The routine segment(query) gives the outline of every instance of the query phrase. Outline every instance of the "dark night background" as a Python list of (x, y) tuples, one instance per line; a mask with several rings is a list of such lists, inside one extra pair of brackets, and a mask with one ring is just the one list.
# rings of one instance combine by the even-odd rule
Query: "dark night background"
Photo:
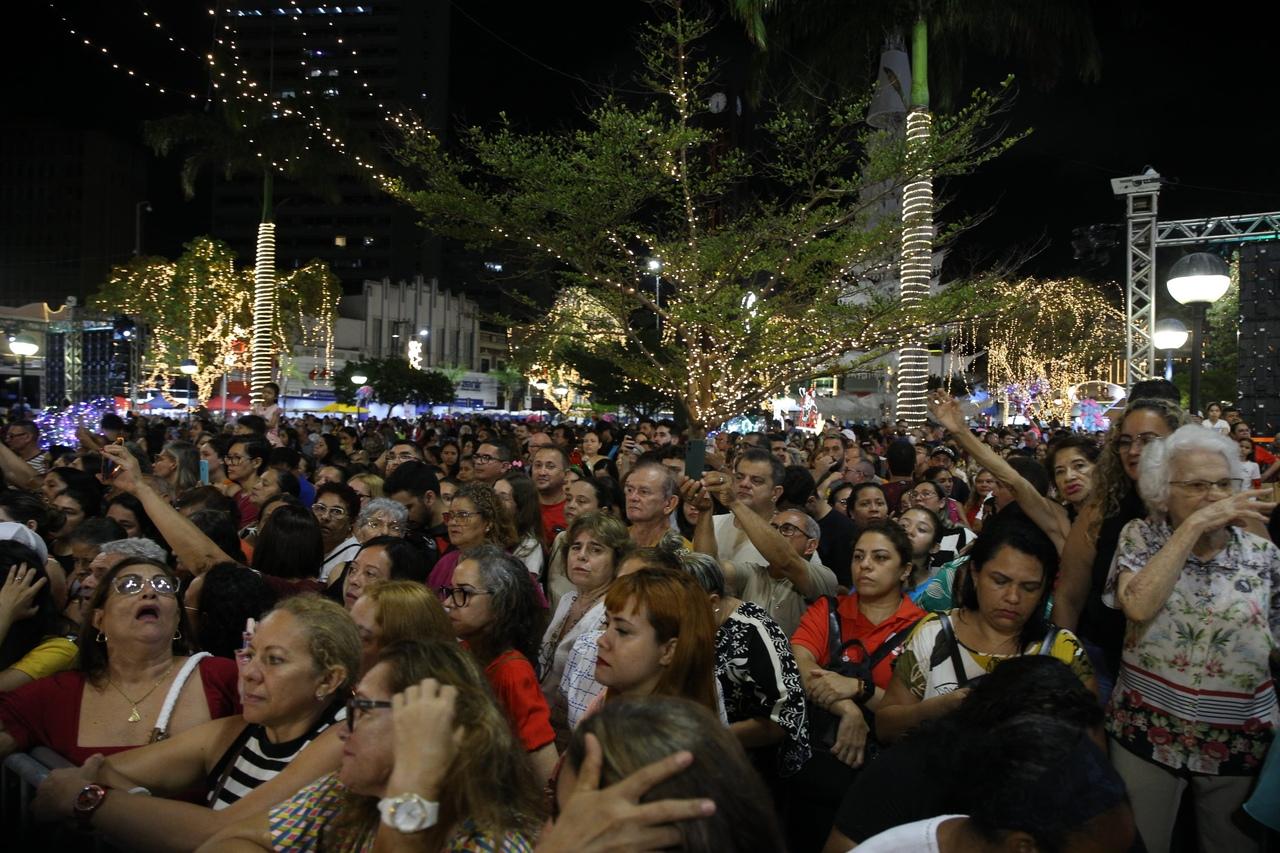
[[(1067, 76), (1047, 92), (1023, 86), (1007, 119), (1010, 130), (1033, 129), (1031, 137), (978, 173), (941, 189), (953, 203), (939, 217), (990, 210), (990, 217), (962, 237), (952, 254), (956, 269), (1032, 254), (1021, 269), (1040, 275), (1086, 274), (1101, 281), (1123, 279), (1123, 248), (1114, 249), (1108, 263), (1089, 266), (1072, 260), (1072, 227), (1122, 220), (1122, 204), (1112, 196), (1108, 179), (1156, 167), (1170, 183), (1161, 194), (1160, 220), (1280, 210), (1270, 86), (1275, 33), (1269, 20), (1201, 7), (1175, 11), (1169, 4), (1094, 2), (1094, 22), (1102, 47), (1102, 79), (1089, 85)], [(468, 123), (487, 122), (504, 109), (524, 128), (556, 127), (569, 122), (595, 95), (591, 83), (611, 80), (625, 85), (634, 61), (633, 32), (650, 11), (644, 2), (509, 4), (459, 2), (452, 4), (449, 111)], [(185, 109), (191, 101), (153, 94), (100, 59), (68, 33), (60, 15), (144, 76), (179, 89), (206, 92), (205, 70), (198, 59), (178, 53), (149, 26), (136, 0), (11, 4), (3, 55), (7, 93), (3, 133), (20, 133), (31, 121), (78, 129), (97, 129), (139, 143), (139, 123)], [(145, 223), (145, 253), (176, 256), (182, 242), (208, 230), (209, 198), (181, 199), (176, 176), (177, 160), (150, 160), (147, 197), (155, 209)], [(201, 54), (210, 45), (211, 20), (202, 4), (155, 5), (153, 11), (190, 48)], [(1018, 66), (976, 57), (963, 89), (992, 84)], [(746, 56), (749, 50), (736, 22), (723, 21), (716, 38)]]

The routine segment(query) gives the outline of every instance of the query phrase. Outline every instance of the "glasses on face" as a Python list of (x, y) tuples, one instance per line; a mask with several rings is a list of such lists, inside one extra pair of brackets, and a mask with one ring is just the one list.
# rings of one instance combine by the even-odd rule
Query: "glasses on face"
[(786, 522), (779, 524), (774, 523), (770, 525), (780, 533), (785, 536), (790, 538), (799, 535), (805, 535), (804, 531), (792, 524)]
[(330, 516), (336, 518), (340, 518), (344, 517), (348, 514), (346, 508), (339, 506), (333, 506), (317, 503), (313, 504), (312, 511), (316, 516), (321, 517)]
[(14, 439), (22, 438), (27, 437), (31, 437), (32, 434), (30, 432), (22, 431), (15, 431), (11, 430), (8, 434), (9, 438)]
[(450, 511), (442, 513), (443, 522), (447, 524), (455, 520), (464, 524), (468, 523), (474, 518), (480, 517), (481, 513), (474, 511)]
[(464, 607), (468, 605), (472, 597), (479, 595), (490, 595), (492, 591), (471, 588), (471, 587), (446, 587), (437, 588), (437, 593), (442, 602), (449, 603), (456, 607)]
[(147, 578), (139, 574), (130, 573), (116, 577), (112, 585), (114, 590), (121, 595), (131, 596), (141, 593), (145, 587), (149, 585), (153, 591), (159, 595), (175, 597), (178, 589), (178, 582), (168, 575), (160, 574)]
[(415, 461), (419, 458), (416, 455), (410, 452), (403, 452), (399, 453), (393, 453), (388, 455), (388, 460), (396, 461), (400, 462)]
[(359, 697), (350, 697), (345, 704), (346, 710), (346, 722), (349, 734), (354, 731), (357, 716), (362, 716), (374, 710), (392, 708), (392, 702), (385, 700), (376, 700)]
[(487, 464), (491, 462), (498, 461), (498, 457), (488, 454), (475, 454), (471, 457), (473, 464)]
[(248, 461), (249, 457), (238, 455), (228, 455), (223, 458), (224, 462), (237, 465)]
[(1147, 432), (1134, 436), (1122, 435), (1115, 440), (1117, 448), (1123, 452), (1127, 452), (1128, 450), (1136, 445), (1139, 451), (1149, 443), (1162, 437), (1155, 433)]
[(404, 528), (402, 524), (392, 521), (375, 517), (366, 520), (363, 526), (371, 530), (378, 531), (383, 531), (397, 535), (403, 533)]
[(1195, 480), (1170, 481), (1171, 485), (1177, 485), (1190, 495), (1197, 498), (1206, 496), (1213, 490), (1227, 494), (1233, 494), (1241, 490), (1244, 480), (1235, 478), (1225, 478), (1217, 481)]

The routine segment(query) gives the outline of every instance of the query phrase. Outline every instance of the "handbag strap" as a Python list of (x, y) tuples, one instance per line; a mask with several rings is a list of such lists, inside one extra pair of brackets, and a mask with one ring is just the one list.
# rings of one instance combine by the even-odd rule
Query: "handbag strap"
[(828, 612), (828, 667), (837, 665), (841, 657), (843, 649), (841, 632), (837, 608), (838, 604), (836, 597), (831, 595), (824, 595), (823, 599), (827, 602)]
[(948, 614), (944, 612), (938, 614), (944, 636), (949, 648), (949, 655), (956, 674), (958, 689), (966, 686), (970, 680), (965, 669), (960, 652), (958, 640)]
[(199, 664), (202, 659), (212, 656), (207, 652), (199, 652), (190, 656), (174, 679), (166, 696), (151, 737), (152, 743), (166, 739), (168, 735), (168, 725), (178, 698), (186, 682)]

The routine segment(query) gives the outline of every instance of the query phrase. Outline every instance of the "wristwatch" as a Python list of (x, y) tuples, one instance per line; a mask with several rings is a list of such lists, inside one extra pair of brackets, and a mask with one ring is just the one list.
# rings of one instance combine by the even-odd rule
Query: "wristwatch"
[(407, 793), (394, 797), (379, 799), (378, 806), (383, 824), (405, 834), (420, 832), (436, 825), (439, 819), (439, 803), (430, 801), (415, 793)]
[(78, 826), (82, 829), (88, 829), (93, 815), (105, 800), (109, 789), (96, 783), (89, 783), (77, 795), (73, 804), (73, 813), (77, 821)]

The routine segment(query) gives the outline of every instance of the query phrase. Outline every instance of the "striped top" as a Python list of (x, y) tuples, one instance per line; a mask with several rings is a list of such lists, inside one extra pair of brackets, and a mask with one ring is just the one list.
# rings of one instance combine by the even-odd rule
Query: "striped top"
[(294, 758), (333, 723), (346, 720), (346, 710), (343, 702), (335, 702), (329, 706), (312, 727), (302, 736), (276, 745), (267, 740), (264, 727), (259, 724), (248, 724), (218, 762), (208, 777), (209, 796), (208, 805), (215, 810), (227, 808), (285, 769)]

